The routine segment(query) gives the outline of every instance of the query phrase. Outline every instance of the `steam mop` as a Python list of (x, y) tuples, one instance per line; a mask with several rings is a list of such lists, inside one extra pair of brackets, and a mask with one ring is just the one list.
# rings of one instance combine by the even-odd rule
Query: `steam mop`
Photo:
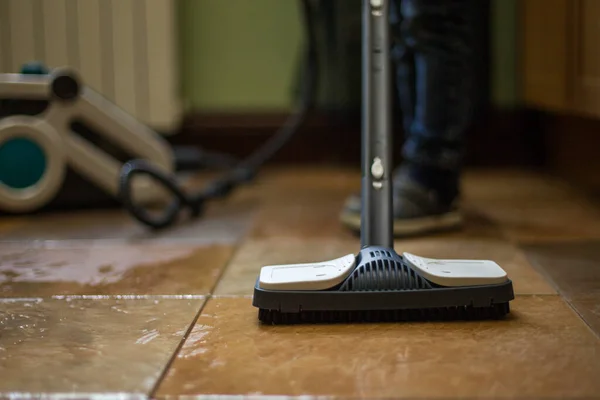
[(513, 286), (505, 271), (495, 262), (487, 260), (455, 260), (424, 258), (407, 252), (398, 255), (394, 248), (392, 227), (391, 86), (389, 56), (390, 46), (388, 16), (389, 0), (363, 0), (363, 53), (362, 184), (361, 248), (357, 255), (349, 254), (337, 259), (321, 262), (285, 265), (272, 265), (262, 267), (254, 289), (253, 306), (259, 308), (258, 317), (261, 322), (269, 324), (427, 320), (459, 320), (500, 318), (509, 313), (509, 302), (514, 299)]

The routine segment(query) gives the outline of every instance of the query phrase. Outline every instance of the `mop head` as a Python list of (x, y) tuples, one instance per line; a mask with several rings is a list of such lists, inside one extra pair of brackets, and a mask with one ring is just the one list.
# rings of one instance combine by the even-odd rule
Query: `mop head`
[(481, 260), (442, 260), (421, 257), (405, 252), (401, 256), (392, 249), (381, 247), (366, 247), (357, 256), (350, 254), (337, 259), (318, 263), (266, 266), (262, 268), (254, 290), (253, 305), (259, 309), (259, 321), (268, 324), (379, 322), (467, 320), (498, 319), (509, 313), (509, 301), (514, 299), (512, 283), (503, 269), (493, 261)]

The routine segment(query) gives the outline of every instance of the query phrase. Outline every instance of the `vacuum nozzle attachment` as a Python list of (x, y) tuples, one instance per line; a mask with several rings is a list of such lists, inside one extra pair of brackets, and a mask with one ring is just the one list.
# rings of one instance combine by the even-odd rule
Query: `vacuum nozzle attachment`
[(263, 267), (254, 289), (253, 305), (259, 309), (259, 320), (265, 323), (366, 322), (426, 320), (487, 319), (501, 317), (509, 313), (509, 301), (514, 299), (512, 283), (503, 269), (495, 262), (484, 260), (448, 260), (425, 258), (406, 253), (401, 256), (391, 248), (371, 246), (362, 249), (357, 256), (349, 255), (330, 261), (315, 263), (269, 266)]

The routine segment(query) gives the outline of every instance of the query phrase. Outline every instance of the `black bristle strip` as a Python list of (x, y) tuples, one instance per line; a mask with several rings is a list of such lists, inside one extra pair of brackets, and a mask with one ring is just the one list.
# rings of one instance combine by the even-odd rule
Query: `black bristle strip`
[(259, 309), (259, 320), (265, 324), (281, 325), (304, 324), (356, 323), (393, 322), (427, 321), (480, 320), (500, 319), (510, 312), (509, 303), (501, 303), (486, 307), (477, 307), (469, 306), (421, 309), (354, 311), (303, 311), (296, 313), (283, 313), (276, 310)]

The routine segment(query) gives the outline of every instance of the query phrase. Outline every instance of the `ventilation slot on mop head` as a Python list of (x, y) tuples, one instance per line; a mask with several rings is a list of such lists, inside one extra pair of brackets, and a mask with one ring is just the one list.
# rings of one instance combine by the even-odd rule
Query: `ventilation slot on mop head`
[(392, 256), (390, 252), (385, 250), (375, 250), (377, 251), (372, 251), (369, 253), (372, 258), (383, 256), (391, 258)]
[(432, 285), (425, 279), (401, 261), (393, 258), (389, 252), (383, 251), (370, 252), (370, 255), (380, 257), (379, 253), (388, 253), (390, 258), (381, 258), (364, 263), (357, 267), (342, 285), (339, 291), (379, 291), (402, 290), (427, 289), (432, 288)]

